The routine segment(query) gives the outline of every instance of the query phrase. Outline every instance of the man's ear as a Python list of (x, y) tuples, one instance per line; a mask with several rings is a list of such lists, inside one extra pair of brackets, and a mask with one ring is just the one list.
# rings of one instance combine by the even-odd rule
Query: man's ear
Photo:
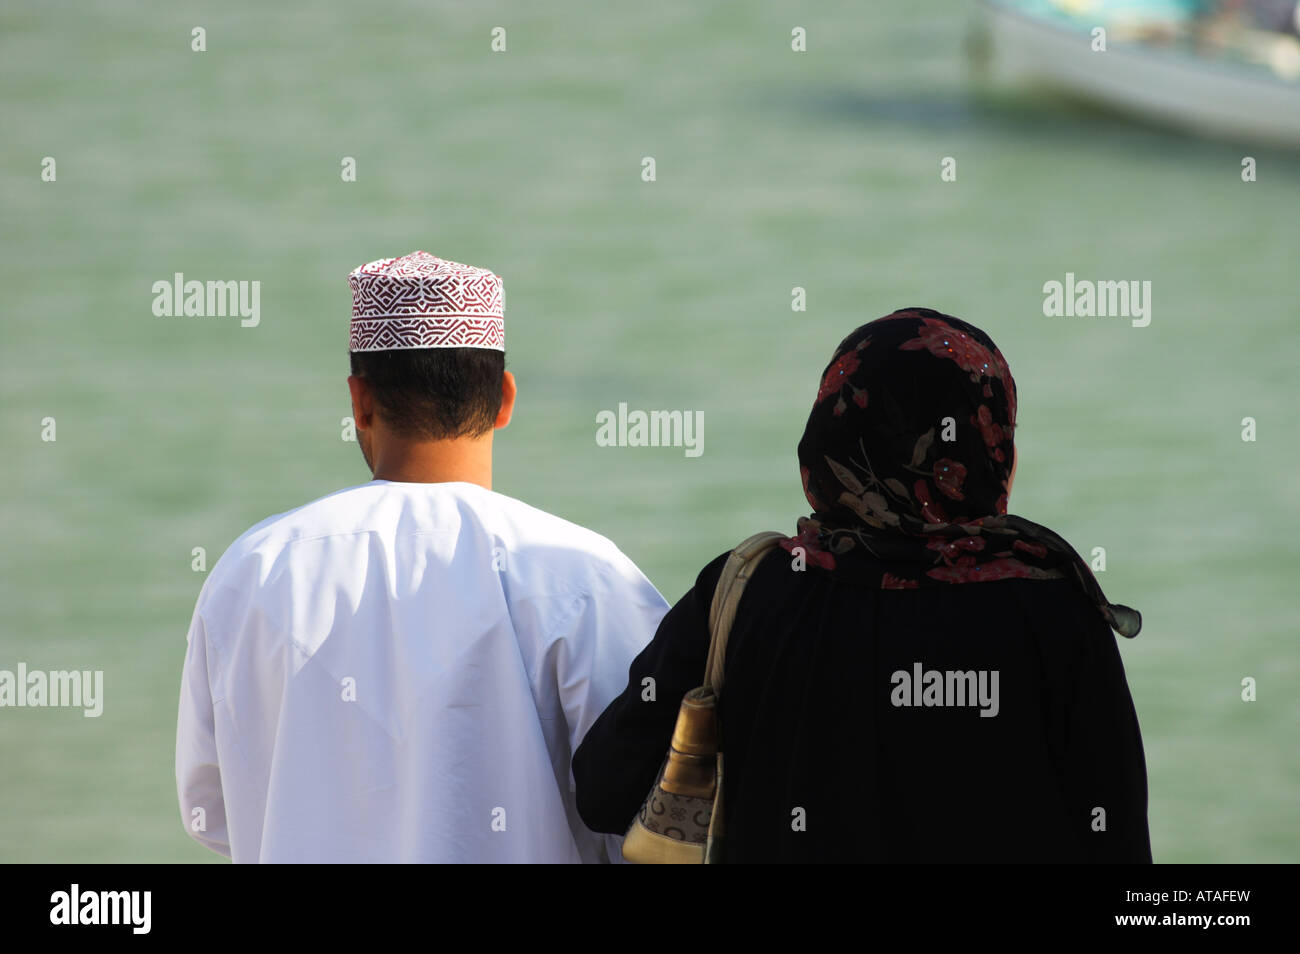
[(512, 373), (507, 370), (503, 374), (501, 406), (494, 424), (494, 428), (499, 429), (506, 427), (511, 419), (517, 394), (517, 388), (515, 379)]
[(369, 430), (373, 425), (374, 403), (373, 394), (367, 380), (357, 375), (350, 375), (347, 379), (351, 395), (353, 414), (353, 419), (358, 430)]

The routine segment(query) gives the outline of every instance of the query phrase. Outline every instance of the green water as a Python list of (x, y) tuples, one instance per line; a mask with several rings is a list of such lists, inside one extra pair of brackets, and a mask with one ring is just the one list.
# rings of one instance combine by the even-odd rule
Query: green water
[[(1296, 574), (1300, 495), (1295, 415), (1298, 157), (1277, 151), (1198, 141), (1038, 94), (972, 95), (962, 50), (969, 8), (915, 0), (870, 4), (313, 4), (77, 3), (0, 11), (0, 289), (0, 521), (0, 668), (103, 669), (107, 702), (98, 720), (69, 709), (0, 709), (0, 861), (213, 860), (182, 832), (172, 778), (176, 702), (186, 627), (203, 575), (191, 570), (191, 549), (206, 547), (209, 565), (251, 523), (368, 477), (355, 444), (343, 442), (349, 269), (418, 248), (494, 269), (506, 279), (509, 362), (521, 385), (516, 419), (498, 438), (496, 488), (611, 536), (674, 601), (708, 559), (759, 528), (789, 529), (804, 508), (793, 452), (822, 367), (843, 333), (900, 306), (929, 305), (984, 326), (1002, 347), (1020, 384), (1020, 462), (1012, 510), (1054, 527), (1084, 552), (1105, 546), (1107, 594), (1144, 612), (1144, 633), (1121, 647), (1145, 736), (1154, 855), (1161, 861), (1300, 861)], [(1042, 316), (1042, 284), (1077, 277), (1152, 281), (1152, 323)], [(151, 284), (186, 278), (261, 281), (261, 322), (153, 317)], [(594, 415), (619, 406), (704, 411), (704, 450), (597, 447)], [(1240, 181), (1242, 156), (1258, 159), (1258, 182)], [(790, 51), (792, 27), (807, 29), (808, 52)], [(1258, 702), (1240, 701), (1242, 678), (1258, 680)], [(957, 159), (957, 181), (939, 181), (942, 157)], [(340, 181), (342, 157), (357, 159), (357, 182)], [(42, 157), (56, 158), (57, 182), (40, 181)], [(807, 312), (791, 312), (792, 287), (807, 289)], [(207, 52), (190, 52), (193, 27), (206, 28)], [(506, 27), (507, 52), (490, 51), (494, 26)], [(1245, 416), (1258, 420), (1258, 441), (1240, 439)], [(56, 419), (57, 441), (41, 441), (43, 418)], [(641, 181), (645, 156), (655, 158), (656, 182)]]

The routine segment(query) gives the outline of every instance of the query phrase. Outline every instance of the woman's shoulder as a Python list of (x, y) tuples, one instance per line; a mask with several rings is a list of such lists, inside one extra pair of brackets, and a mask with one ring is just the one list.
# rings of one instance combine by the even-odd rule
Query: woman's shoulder
[[(823, 599), (838, 604), (871, 604), (882, 601), (913, 619), (959, 615), (1000, 621), (1004, 625), (1022, 625), (1059, 634), (1066, 630), (1093, 637), (1110, 633), (1107, 623), (1076, 580), (1066, 577), (1050, 579), (1014, 578), (993, 581), (925, 586), (912, 589), (887, 589), (802, 562), (779, 546), (763, 553), (745, 589), (761, 595), (746, 597), (750, 605), (763, 604), (770, 612), (783, 602)], [(731, 550), (727, 550), (710, 560), (698, 574), (692, 595), (705, 607), (711, 602)]]
[[(697, 576), (695, 586), (696, 594), (704, 598), (711, 597), (716, 588), (729, 557), (746, 541), (742, 541), (735, 546), (721, 553), (706, 564)], [(761, 574), (769, 580), (777, 574), (782, 563), (782, 556), (790, 556), (777, 544), (752, 556), (751, 579), (756, 578)]]

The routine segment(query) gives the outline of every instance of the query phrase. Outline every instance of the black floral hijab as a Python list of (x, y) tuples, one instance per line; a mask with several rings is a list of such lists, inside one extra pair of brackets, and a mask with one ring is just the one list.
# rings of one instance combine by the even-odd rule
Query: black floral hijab
[(856, 329), (840, 345), (825, 372), (798, 451), (804, 490), (815, 514), (799, 521), (798, 533), (781, 544), (787, 550), (801, 549), (809, 563), (837, 576), (885, 588), (907, 588), (1019, 578), (1077, 580), (1114, 630), (1127, 638), (1138, 635), (1141, 615), (1129, 607), (1109, 603), (1089, 567), (1068, 542), (1047, 528), (1007, 512), (1008, 484), (1014, 460), (1016, 389), (1008, 365), (992, 340), (981, 330), (957, 318), (924, 308), (907, 308)]

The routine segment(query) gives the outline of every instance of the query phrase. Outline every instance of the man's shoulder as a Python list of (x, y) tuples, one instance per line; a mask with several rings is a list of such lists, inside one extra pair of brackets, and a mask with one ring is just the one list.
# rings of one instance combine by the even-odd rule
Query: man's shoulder
[(266, 583), (280, 555), (291, 541), (309, 536), (324, 525), (321, 510), (329, 506), (325, 502), (359, 488), (347, 488), (290, 510), (271, 515), (248, 528), (228, 546), (210, 570), (198, 597), (199, 611), (211, 604), (213, 593), (224, 588), (243, 592), (245, 600), (250, 598), (252, 588)]
[(595, 531), (513, 497), (479, 488), (487, 505), (486, 512), (498, 515), (504, 525), (510, 528), (524, 541), (540, 545), (549, 545), (576, 550), (595, 556), (622, 560), (626, 558), (612, 541)]
[(632, 587), (643, 590), (657, 600), (663, 600), (634, 562), (612, 541), (598, 532), (504, 494), (479, 489), (485, 496), (485, 512), (493, 515), (491, 530), (504, 545), (506, 559), (514, 558), (522, 574), (538, 581), (549, 580), (549, 586), (569, 591), (612, 585), (617, 588)]
[(257, 553), (279, 548), (294, 541), (335, 534), (355, 532), (360, 523), (357, 518), (374, 496), (372, 484), (364, 484), (338, 490), (295, 508), (269, 516), (246, 530), (231, 544), (219, 562), (229, 562)]
[(334, 492), (299, 507), (269, 517), (251, 527), (232, 543), (210, 574), (211, 582), (228, 582), (236, 576), (245, 584), (250, 570), (264, 581), (270, 565), (283, 560), (301, 543), (326, 538), (377, 534), (384, 537), (444, 531), (476, 536), (500, 545), (508, 562), (512, 557), (526, 566), (546, 567), (548, 576), (567, 575), (576, 584), (589, 575), (614, 571), (620, 576), (641, 575), (633, 563), (611, 540), (595, 531), (504, 494), (469, 483), (407, 484), (374, 481)]

